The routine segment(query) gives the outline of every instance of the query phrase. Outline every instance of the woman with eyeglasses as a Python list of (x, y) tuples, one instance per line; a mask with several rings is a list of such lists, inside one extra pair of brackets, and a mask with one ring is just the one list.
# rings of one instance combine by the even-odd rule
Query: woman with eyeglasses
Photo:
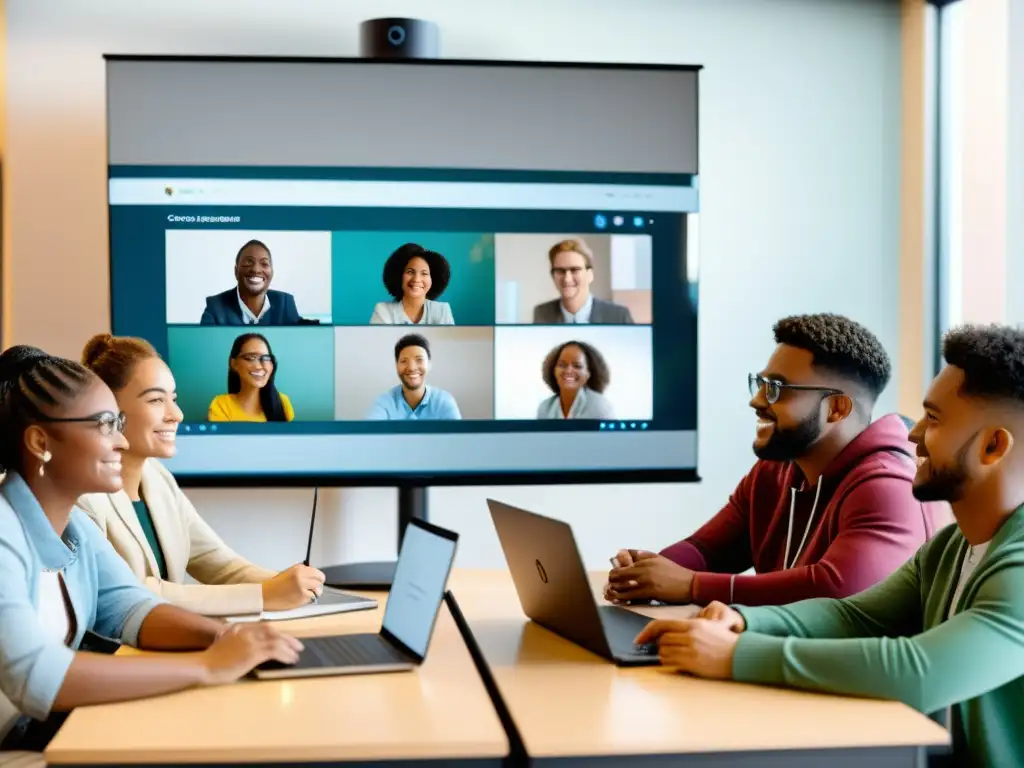
[(236, 337), (230, 352), (227, 386), (228, 392), (215, 397), (209, 406), (208, 419), (215, 422), (274, 422), (293, 421), (294, 411), (289, 398), (277, 390), (275, 383), (277, 362), (267, 339), (259, 333), (247, 333)]
[[(324, 573), (300, 563), (279, 574), (253, 565), (230, 549), (203, 519), (159, 460), (172, 458), (176, 451), (176, 433), (183, 416), (177, 404), (176, 384), (172, 372), (149, 343), (141, 339), (100, 334), (90, 340), (83, 351), (83, 363), (110, 387), (126, 420), (124, 434), (129, 444), (121, 454), (122, 488), (115, 492), (89, 494), (78, 501), (80, 507), (86, 511), (139, 579), (157, 594), (175, 604), (204, 615), (225, 616), (260, 613), (264, 610), (287, 610), (309, 603), (323, 592)], [(199, 583), (184, 584), (187, 574)]]
[(612, 405), (602, 394), (610, 382), (610, 372), (607, 364), (600, 352), (590, 344), (578, 341), (568, 341), (552, 349), (542, 364), (542, 378), (554, 394), (539, 404), (537, 419), (615, 419)]
[[(4, 473), (0, 493), (0, 750), (42, 750), (59, 727), (63, 714), (76, 707), (148, 697), (191, 687), (231, 682), (267, 660), (295, 664), (302, 644), (264, 624), (229, 625), (174, 607), (144, 588), (86, 515), (74, 506), (84, 494), (117, 492), (121, 487), (124, 418), (110, 389), (84, 366), (22, 345), (0, 353), (0, 472)], [(123, 656), (78, 651), (87, 631), (147, 650), (192, 652)]]

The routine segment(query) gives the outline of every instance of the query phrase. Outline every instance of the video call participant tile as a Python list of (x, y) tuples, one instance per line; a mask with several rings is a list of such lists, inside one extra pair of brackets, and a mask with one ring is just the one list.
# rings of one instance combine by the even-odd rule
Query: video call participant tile
[(333, 233), (334, 283), (334, 324), (339, 325), (494, 325), (494, 235), (489, 233), (429, 232), (372, 232), (341, 231)]
[(495, 419), (611, 419), (648, 420), (653, 418), (653, 372), (651, 326), (554, 325), (554, 326), (495, 327)]
[(202, 230), (168, 229), (165, 240), (167, 324), (287, 326), (305, 324), (331, 324), (331, 236), (329, 232), (284, 231)]
[(184, 413), (186, 422), (332, 421), (334, 417), (334, 331), (329, 327), (178, 327), (168, 328), (168, 361), (178, 384), (178, 402)]
[(649, 324), (651, 320), (651, 274), (652, 240), (649, 235), (500, 234), (495, 235), (496, 319), (499, 324)]
[(335, 327), (335, 358), (337, 362), (335, 417), (340, 420), (445, 420), (467, 419), (488, 420), (493, 418), (493, 327), (422, 327), (395, 326), (391, 327)]

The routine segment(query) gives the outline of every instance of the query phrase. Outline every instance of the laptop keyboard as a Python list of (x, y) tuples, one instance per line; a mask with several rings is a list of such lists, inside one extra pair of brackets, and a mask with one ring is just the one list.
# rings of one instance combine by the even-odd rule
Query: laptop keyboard
[(651, 620), (650, 618), (615, 606), (600, 606), (599, 612), (606, 636), (610, 645), (615, 652), (622, 653), (658, 656), (658, 647), (656, 643), (650, 643), (638, 645), (634, 643), (634, 639)]
[[(303, 639), (304, 648), (295, 667), (308, 668), (355, 667), (378, 664), (409, 663), (409, 659), (376, 634), (360, 634), (356, 635), (335, 636)], [(268, 662), (259, 666), (260, 669), (280, 669), (289, 666), (274, 662)]]

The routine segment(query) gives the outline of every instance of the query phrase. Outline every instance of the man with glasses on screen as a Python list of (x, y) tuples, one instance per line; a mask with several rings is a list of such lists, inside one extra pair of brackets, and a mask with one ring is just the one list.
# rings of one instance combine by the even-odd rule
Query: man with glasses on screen
[(613, 559), (605, 597), (614, 602), (710, 603), (781, 604), (812, 597), (844, 597), (876, 584), (903, 564), (949, 518), (948, 505), (921, 504), (911, 493), (916, 464), (905, 421), (893, 413), (872, 421), (874, 403), (889, 381), (892, 364), (877, 338), (860, 324), (831, 313), (782, 318), (774, 327), (776, 348), (762, 372), (749, 375), (750, 405), (757, 417), (754, 452), (758, 460), (738, 486), (723, 509), (691, 536), (657, 553), (641, 550), (621, 549)]
[(590, 289), (594, 276), (593, 254), (581, 238), (559, 241), (549, 251), (550, 273), (561, 298), (537, 305), (534, 309), (533, 323), (538, 324), (634, 324), (629, 308), (610, 301), (594, 297)]

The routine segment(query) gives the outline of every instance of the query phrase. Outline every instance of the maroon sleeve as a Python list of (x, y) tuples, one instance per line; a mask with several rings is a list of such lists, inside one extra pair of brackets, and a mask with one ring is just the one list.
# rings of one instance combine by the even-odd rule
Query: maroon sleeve
[(751, 567), (752, 562), (749, 535), (749, 521), (751, 488), (754, 471), (743, 478), (723, 508), (691, 536), (662, 550), (660, 554), (686, 568), (696, 571), (710, 570), (737, 573)]
[(726, 574), (698, 573), (694, 583), (694, 603), (706, 604), (714, 600), (746, 605), (781, 605), (809, 598), (824, 597), (837, 598), (850, 596), (878, 583), (907, 561), (925, 541), (924, 523), (919, 502), (912, 498), (905, 479), (885, 477), (865, 481), (849, 492), (841, 502), (838, 535), (818, 563), (766, 574), (733, 576)]

